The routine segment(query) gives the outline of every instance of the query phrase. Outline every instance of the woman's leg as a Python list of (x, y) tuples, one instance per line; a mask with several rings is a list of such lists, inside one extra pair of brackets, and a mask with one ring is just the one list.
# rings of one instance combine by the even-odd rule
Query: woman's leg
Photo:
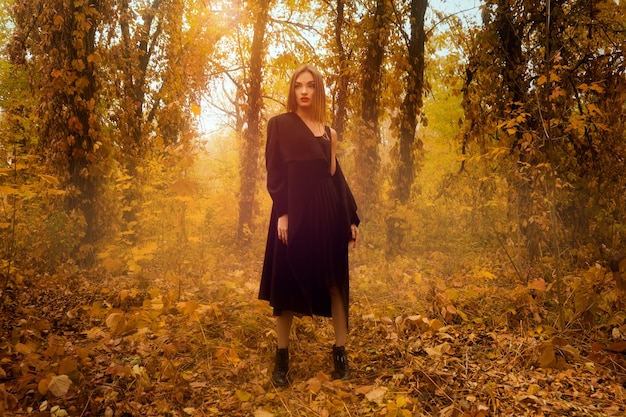
[(338, 287), (335, 286), (330, 288), (331, 304), (331, 311), (335, 333), (335, 344), (332, 353), (334, 365), (334, 370), (331, 374), (331, 379), (348, 379), (350, 375), (350, 371), (345, 345), (347, 337), (347, 314), (341, 294)]
[(277, 334), (277, 342), (278, 348), (287, 348), (289, 344), (290, 331), (293, 319), (294, 313), (291, 311), (282, 311), (280, 316), (276, 316)]
[(345, 346), (347, 338), (347, 317), (343, 300), (340, 290), (337, 286), (332, 286), (329, 290), (331, 301), (331, 311), (335, 336), (335, 345), (338, 347)]
[(275, 365), (272, 375), (272, 381), (275, 386), (280, 387), (284, 387), (290, 384), (288, 376), (289, 368), (289, 355), (288, 348), (290, 331), (294, 313), (290, 311), (282, 311), (280, 316), (276, 316), (277, 334), (277, 343)]

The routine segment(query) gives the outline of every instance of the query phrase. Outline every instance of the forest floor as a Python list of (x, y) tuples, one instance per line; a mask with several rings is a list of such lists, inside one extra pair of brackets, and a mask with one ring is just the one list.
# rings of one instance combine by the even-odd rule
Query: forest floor
[(4, 303), (0, 345), (0, 415), (15, 416), (368, 416), (626, 416), (626, 376), (624, 312), (612, 323), (582, 325), (581, 314), (568, 321), (565, 330), (557, 332), (549, 294), (550, 286), (540, 279), (517, 284), (479, 268), (436, 277), (433, 273), (443, 254), (420, 260), (419, 270), (398, 262), (378, 267), (353, 265), (349, 352), (352, 376), (348, 381), (330, 381), (332, 330), (330, 319), (304, 317), (296, 319), (291, 338), (291, 386), (279, 390), (268, 382), (273, 360), (275, 335), (270, 307), (257, 299), (259, 265), (231, 267), (200, 278), (178, 277), (174, 275), (96, 280), (71, 270), (47, 276), (25, 276), (20, 286), (13, 286)]

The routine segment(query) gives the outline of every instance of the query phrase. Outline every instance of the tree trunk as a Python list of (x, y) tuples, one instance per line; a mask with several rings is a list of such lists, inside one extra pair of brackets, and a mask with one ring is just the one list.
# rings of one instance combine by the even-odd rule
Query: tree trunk
[[(84, 243), (94, 244), (99, 237), (96, 212), (97, 186), (97, 180), (93, 172), (90, 172), (91, 161), (93, 161), (99, 128), (94, 112), (93, 104), (97, 99), (97, 81), (95, 76), (96, 70), (93, 60), (90, 59), (95, 51), (96, 35), (97, 24), (94, 20), (96, 17), (89, 9), (95, 10), (97, 6), (96, 0), (91, 0), (87, 3), (73, 10), (72, 19), (74, 39), (67, 46), (72, 63), (76, 60), (82, 63), (83, 71), (77, 70), (79, 79), (85, 78), (85, 86), (81, 91), (79, 87), (77, 97), (67, 101), (74, 107), (72, 116), (69, 121), (70, 134), (75, 136), (75, 141), (68, 151), (70, 182), (80, 192), (70, 195), (69, 203), (71, 208), (77, 208), (85, 215), (86, 229)], [(87, 19), (91, 21), (88, 29), (81, 34), (82, 22), (75, 17), (79, 14), (85, 14)], [(72, 9), (76, 3), (72, 2)], [(82, 36), (82, 42), (78, 41)]]
[(153, 0), (151, 7), (146, 10), (141, 18), (143, 23), (139, 32), (139, 39), (138, 44), (134, 44), (135, 38), (131, 32), (129, 26), (132, 13), (129, 0), (121, 0), (120, 7), (121, 12), (120, 27), (123, 43), (124, 65), (124, 91), (126, 106), (120, 118), (125, 121), (121, 124), (123, 131), (125, 157), (124, 164), (131, 176), (136, 176), (137, 162), (143, 158), (146, 149), (144, 125), (151, 120), (146, 120), (144, 113), (146, 102), (146, 76), (156, 42), (162, 31), (160, 22), (155, 29), (153, 26), (157, 9), (161, 6), (162, 0)]
[[(503, 89), (503, 106), (499, 106), (497, 110), (502, 118), (512, 118), (520, 111), (521, 104), (524, 100), (527, 83), (522, 78), (524, 62), (521, 40), (523, 36), (520, 29), (515, 23), (514, 13), (508, 0), (497, 0), (497, 5), (494, 24), (499, 43), (500, 51), (505, 63), (502, 69)], [(537, 223), (529, 221), (533, 216), (535, 211), (534, 200), (532, 196), (533, 190), (532, 184), (527, 181), (517, 181), (516, 188), (519, 227), (526, 240), (527, 249), (531, 262), (537, 259), (541, 253), (540, 241), (542, 233)], [(515, 134), (516, 138), (511, 144), (513, 153), (517, 151), (522, 142), (522, 131), (527, 130), (533, 130), (531, 125), (517, 129)], [(532, 163), (527, 152), (519, 152), (519, 158), (522, 164)]]
[(424, 80), (424, 67), (425, 63), (424, 52), (425, 43), (424, 18), (428, 4), (428, 0), (412, 0), (410, 12), (411, 33), (408, 45), (406, 82), (405, 95), (401, 107), (398, 150), (399, 152), (397, 169), (395, 177), (395, 184), (394, 197), (401, 204), (405, 204), (410, 200), (411, 190), (415, 175), (416, 159), (416, 150), (421, 149), (422, 145), (421, 139), (416, 141), (416, 130), (418, 119), (422, 113)]
[(337, 0), (336, 5), (336, 9), (337, 16), (335, 22), (334, 32), (335, 46), (337, 55), (339, 71), (336, 82), (336, 96), (333, 126), (337, 132), (340, 141), (343, 137), (347, 116), (347, 104), (349, 79), (348, 72), (348, 61), (347, 54), (344, 47), (342, 37), (343, 29), (345, 22), (344, 14), (345, 10), (345, 0)]
[(251, 50), (249, 76), (247, 81), (248, 95), (248, 105), (246, 113), (246, 120), (247, 128), (244, 133), (241, 151), (240, 186), (239, 215), (237, 230), (238, 238), (246, 240), (249, 236), (249, 231), (252, 225), (257, 203), (256, 195), (257, 183), (260, 171), (260, 158), (262, 145), (260, 123), (262, 104), (262, 90), (261, 86), (263, 58), (265, 54), (264, 40), (269, 16), (269, 7), (270, 0), (260, 0), (254, 5), (256, 19)]
[[(52, 29), (44, 40), (42, 54), (43, 66), (49, 69), (49, 78), (44, 80), (42, 87), (42, 118), (43, 122), (42, 143), (50, 160), (67, 171), (67, 182), (69, 191), (66, 198), (66, 205), (68, 210), (80, 212), (84, 217), (85, 225), (85, 234), (81, 245), (92, 244), (100, 237), (98, 221), (97, 203), (98, 195), (98, 179), (92, 169), (98, 158), (97, 154), (99, 129), (98, 118), (95, 112), (95, 104), (98, 99), (98, 88), (94, 55), (99, 18), (98, 3), (94, 0), (79, 4), (73, 1), (58, 0), (41, 14), (41, 22), (49, 24)], [(84, 261), (93, 260), (84, 257), (89, 253), (82, 253), (77, 256)], [(59, 20), (59, 16), (64, 16), (64, 21)]]
[[(412, 187), (414, 180), (418, 155), (423, 147), (420, 139), (416, 139), (416, 131), (418, 120), (422, 113), (423, 102), (424, 72), (425, 61), (424, 52), (426, 34), (424, 30), (424, 17), (428, 4), (428, 0), (412, 0), (410, 4), (410, 34), (407, 47), (407, 65), (405, 79), (405, 93), (400, 110), (399, 125), (399, 138), (397, 146), (397, 164), (394, 181), (392, 195), (395, 204), (404, 205), (410, 201)], [(390, 215), (387, 220), (388, 253), (395, 254), (402, 246), (406, 232), (405, 220), (394, 215)]]
[(361, 87), (362, 96), (360, 122), (357, 128), (357, 164), (355, 193), (362, 212), (367, 213), (369, 208), (379, 200), (377, 194), (380, 157), (378, 148), (381, 141), (379, 122), (381, 87), (381, 82), (383, 74), (383, 64), (389, 29), (389, 0), (377, 0), (376, 6), (371, 25), (367, 32), (368, 38), (361, 72), (362, 76)]

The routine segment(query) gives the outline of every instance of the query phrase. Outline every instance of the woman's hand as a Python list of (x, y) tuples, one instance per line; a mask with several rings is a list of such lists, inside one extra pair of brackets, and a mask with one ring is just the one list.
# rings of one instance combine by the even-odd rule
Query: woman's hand
[(278, 224), (277, 228), (278, 238), (281, 241), (286, 245), (288, 244), (288, 216), (289, 215), (285, 214), (278, 218)]
[(359, 231), (358, 228), (355, 224), (352, 224), (351, 227), (351, 238), (352, 248), (356, 248), (357, 246), (358, 239), (359, 235)]

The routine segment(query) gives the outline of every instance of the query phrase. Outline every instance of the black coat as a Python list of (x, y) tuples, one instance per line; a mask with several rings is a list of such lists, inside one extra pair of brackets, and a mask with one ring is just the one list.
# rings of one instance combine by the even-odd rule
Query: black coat
[[(267, 187), (273, 201), (259, 294), (259, 298), (270, 302), (275, 315), (280, 315), (283, 309), (306, 315), (332, 316), (328, 286), (337, 285), (343, 296), (346, 312), (348, 311), (349, 291), (348, 246), (351, 237), (350, 224), (359, 225), (356, 203), (338, 163), (335, 174), (331, 176), (329, 172), (330, 160), (330, 143), (328, 139), (316, 137), (296, 113), (285, 113), (270, 119), (268, 123), (266, 153)], [(288, 214), (288, 245), (284, 245), (277, 237), (277, 220), (284, 214)], [(330, 138), (330, 130), (326, 127), (326, 136)]]

